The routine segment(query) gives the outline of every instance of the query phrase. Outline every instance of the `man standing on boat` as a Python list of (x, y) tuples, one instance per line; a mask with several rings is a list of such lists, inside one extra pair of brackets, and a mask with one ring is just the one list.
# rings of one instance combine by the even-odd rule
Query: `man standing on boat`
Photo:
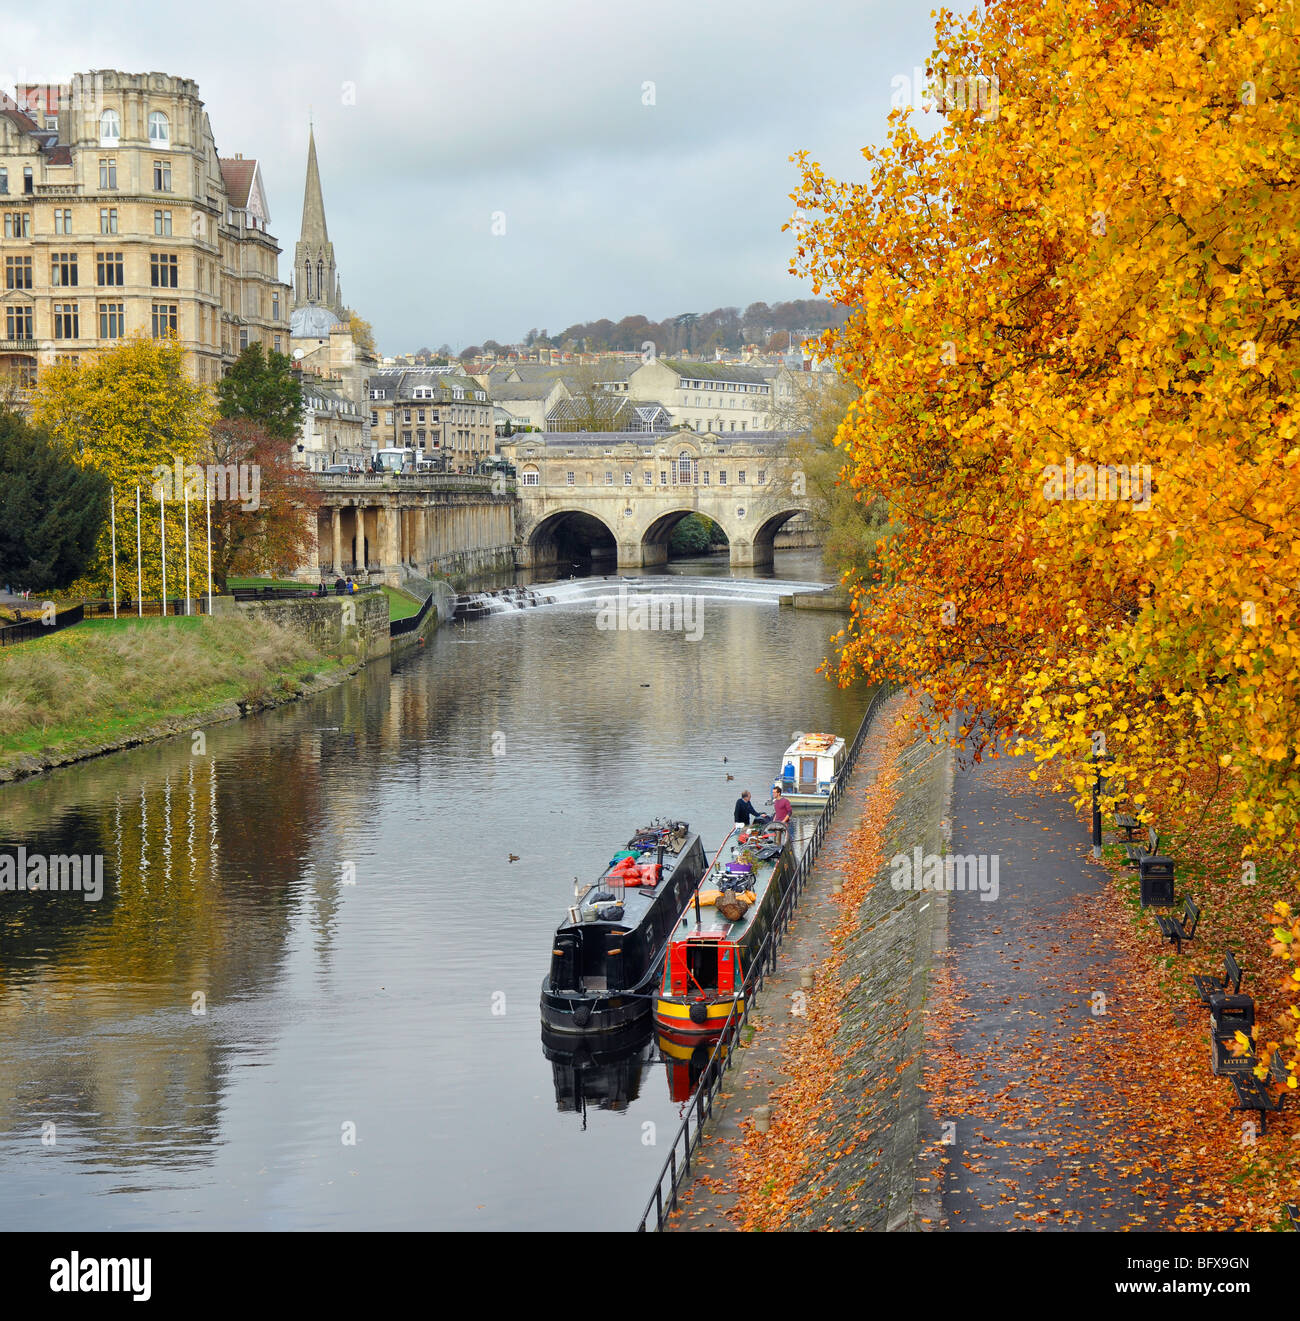
[(772, 820), (778, 824), (785, 824), (789, 822), (792, 810), (790, 800), (783, 795), (780, 785), (776, 784), (773, 789), (773, 807)]
[(753, 818), (762, 818), (763, 814), (752, 805), (750, 791), (746, 790), (742, 792), (741, 796), (736, 802), (733, 815), (734, 822), (739, 824), (748, 826)]

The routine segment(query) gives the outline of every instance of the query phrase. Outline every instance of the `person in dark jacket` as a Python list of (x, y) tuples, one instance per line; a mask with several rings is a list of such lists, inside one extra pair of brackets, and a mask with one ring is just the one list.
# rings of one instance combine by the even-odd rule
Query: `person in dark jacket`
[(752, 819), (763, 819), (763, 814), (752, 805), (750, 791), (742, 791), (741, 797), (736, 801), (733, 817), (735, 823), (749, 825)]

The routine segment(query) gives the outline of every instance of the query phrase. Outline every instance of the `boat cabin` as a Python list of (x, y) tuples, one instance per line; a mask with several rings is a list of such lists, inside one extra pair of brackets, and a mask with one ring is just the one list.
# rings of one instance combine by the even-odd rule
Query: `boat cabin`
[(795, 798), (802, 796), (827, 796), (845, 762), (846, 747), (843, 739), (835, 735), (810, 733), (803, 735), (788, 747), (782, 760), (781, 769), (775, 781), (785, 795)]

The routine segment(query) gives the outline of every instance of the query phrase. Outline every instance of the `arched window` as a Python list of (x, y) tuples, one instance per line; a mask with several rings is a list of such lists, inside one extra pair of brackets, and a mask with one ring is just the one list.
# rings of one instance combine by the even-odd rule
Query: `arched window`
[(100, 116), (100, 138), (102, 146), (117, 146), (120, 140), (120, 115), (115, 109), (105, 109)]
[(157, 147), (168, 147), (170, 143), (170, 129), (168, 117), (163, 112), (155, 111), (150, 113), (148, 121), (149, 139), (152, 146)]
[(678, 456), (676, 480), (678, 484), (694, 485), (696, 480), (696, 466), (693, 457), (689, 451), (682, 450)]
[(520, 474), (521, 484), (525, 486), (536, 486), (540, 484), (540, 476), (539, 469), (535, 466), (530, 465), (523, 468)]
[(305, 292), (304, 296), (306, 300), (310, 300), (312, 296), (311, 277), (311, 269), (310, 262), (306, 262), (304, 267), (305, 281)]
[(318, 261), (317, 266), (317, 281), (318, 297), (323, 298), (327, 297), (327, 292), (324, 286), (324, 274), (323, 261)]

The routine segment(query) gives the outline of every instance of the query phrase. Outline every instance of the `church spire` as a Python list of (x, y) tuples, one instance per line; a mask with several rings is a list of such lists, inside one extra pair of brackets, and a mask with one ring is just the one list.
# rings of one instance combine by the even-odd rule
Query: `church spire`
[(314, 136), (314, 125), (309, 125), (309, 144), (301, 228), (294, 258), (294, 308), (313, 306), (326, 308), (342, 319), (344, 303), (336, 266), (333, 246), (329, 239)]
[(315, 244), (323, 244), (329, 242), (314, 136), (314, 128), (309, 128), (309, 147), (300, 240)]

